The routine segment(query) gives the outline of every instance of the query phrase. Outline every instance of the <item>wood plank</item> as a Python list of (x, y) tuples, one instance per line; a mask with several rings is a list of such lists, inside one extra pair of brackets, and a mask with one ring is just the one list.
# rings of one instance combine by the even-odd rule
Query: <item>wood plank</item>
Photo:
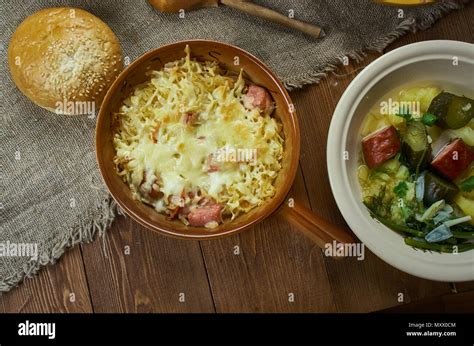
[(57, 264), (48, 266), (42, 270), (35, 276), (27, 279), (16, 288), (0, 296), (0, 301), (4, 308), (4, 312), (29, 312), (33, 313), (42, 312), (92, 312), (92, 308), (82, 260), (81, 248), (77, 246), (63, 255)]
[[(272, 216), (252, 229), (243, 232), (238, 235), (214, 241), (201, 242), (206, 265), (217, 312), (306, 312), (313, 311), (332, 312), (336, 311), (322, 256), (322, 251), (285, 221), (276, 216)], [(301, 172), (299, 172), (289, 196), (308, 205), (307, 197)], [(240, 254), (234, 254), (236, 245), (240, 250)]]
[[(336, 305), (339, 311), (372, 311), (400, 304), (397, 297), (401, 292), (404, 298), (404, 302), (415, 301), (423, 298), (450, 292), (449, 284), (419, 279), (392, 268), (369, 252), (363, 262), (352, 259), (339, 262), (325, 261), (333, 290)], [(341, 95), (356, 74), (350, 74), (344, 77), (332, 76), (321, 82), (319, 86), (312, 86), (292, 94), (298, 105), (302, 129), (302, 155), (301, 164), (312, 207), (324, 216), (341, 225), (346, 225), (338, 210), (330, 190), (326, 169), (325, 145), (331, 116)], [(428, 39), (447, 38), (445, 39), (471, 40), (474, 36), (468, 19), (473, 16), (458, 12), (438, 23), (433, 29), (414, 35), (410, 35), (398, 41), (390, 49), (413, 42)], [(339, 74), (355, 69), (359, 66), (364, 65), (375, 58), (378, 54), (372, 54), (361, 64), (343, 69)], [(471, 3), (468, 12), (473, 13), (473, 7)]]
[(452, 292), (459, 292), (459, 293), (467, 291), (474, 290), (474, 281), (469, 281), (471, 282), (463, 282), (453, 283), (451, 288)]
[(450, 313), (474, 313), (474, 291), (470, 290), (472, 291), (468, 291), (456, 294), (452, 294), (446, 295), (441, 298), (443, 303), (445, 312)]
[(6, 313), (6, 312), (3, 300), (1, 296), (0, 297), (0, 313)]
[[(93, 307), (95, 312), (213, 312), (214, 308), (200, 248), (199, 242), (179, 240), (159, 235), (138, 225), (129, 218), (118, 217), (105, 237), (90, 244), (83, 245), (84, 261), (91, 294)], [(184, 301), (180, 302), (180, 296), (184, 292)]]
[(474, 290), (473, 290), (461, 293), (452, 293), (441, 296), (433, 297), (391, 308), (380, 311), (387, 313), (474, 313)]
[(445, 313), (445, 307), (442, 300), (442, 296), (435, 296), (437, 297), (432, 297), (424, 299), (414, 302), (393, 307), (388, 309), (382, 310), (379, 312), (388, 313)]

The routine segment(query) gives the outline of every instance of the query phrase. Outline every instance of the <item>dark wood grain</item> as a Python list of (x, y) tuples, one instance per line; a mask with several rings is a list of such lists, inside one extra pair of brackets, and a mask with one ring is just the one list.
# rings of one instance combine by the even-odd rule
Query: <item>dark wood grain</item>
[[(184, 241), (163, 236), (139, 226), (129, 218), (119, 217), (106, 237), (91, 244), (83, 245), (84, 260), (91, 294), (93, 307), (95, 312), (212, 312), (214, 308), (199, 243), (194, 241)], [(184, 293), (184, 301), (179, 301), (180, 293)]]
[(463, 292), (467, 291), (474, 290), (474, 281), (469, 281), (471, 282), (463, 282), (452, 284), (452, 291), (455, 292)]
[(76, 247), (69, 251), (60, 259), (60, 263), (54, 265), (50, 265), (38, 273), (35, 277), (26, 279), (18, 288), (14, 289), (0, 297), (0, 303), (4, 305), (4, 312), (92, 312), (92, 308), (82, 258), (80, 247)]
[[(320, 249), (283, 220), (276, 216), (247, 231), (232, 237), (200, 243), (167, 238), (147, 230), (127, 218), (118, 217), (105, 237), (89, 244), (74, 248), (64, 255), (56, 265), (47, 267), (32, 279), (28, 279), (18, 287), (0, 297), (0, 312), (213, 312), (299, 312), (370, 311), (391, 308), (395, 311), (458, 311), (473, 312), (472, 297), (474, 282), (450, 284), (419, 279), (394, 269), (367, 251), (365, 260), (348, 259), (337, 261), (324, 257)], [(309, 86), (292, 93), (300, 120), (302, 136), (302, 149), (299, 172), (290, 195), (323, 216), (343, 227), (347, 227), (337, 208), (329, 186), (325, 161), (327, 132), (333, 111), (343, 91), (361, 68), (381, 54), (371, 53), (363, 62), (343, 68), (317, 85)], [(473, 42), (474, 3), (470, 3), (465, 10), (451, 13), (428, 30), (405, 36), (391, 44), (387, 51), (412, 42), (435, 39), (450, 39)], [(179, 301), (179, 293), (185, 293), (185, 303)], [(75, 294), (75, 303), (68, 300), (71, 292)], [(125, 254), (125, 246), (130, 246), (130, 254)], [(403, 293), (403, 302), (398, 301), (399, 293)], [(240, 254), (235, 254), (235, 246), (239, 246)]]
[[(237, 236), (222, 239), (215, 241), (201, 242), (204, 256), (217, 312), (253, 312), (316, 311), (332, 312), (336, 311), (331, 288), (325, 269), (321, 250), (286, 222), (275, 215), (251, 230), (242, 232)], [(300, 170), (290, 196), (308, 206), (307, 196)], [(235, 246), (240, 247), (240, 255), (234, 255)], [(295, 301), (290, 301), (293, 296)]]
[(452, 294), (446, 295), (441, 297), (444, 306), (445, 312), (452, 313), (457, 312), (470, 313), (474, 312), (474, 291), (469, 291), (456, 294)]
[(474, 310), (474, 292), (473, 290), (461, 293), (452, 293), (440, 296), (432, 297), (408, 304), (406, 304), (381, 311), (387, 313), (460, 313), (472, 313)]

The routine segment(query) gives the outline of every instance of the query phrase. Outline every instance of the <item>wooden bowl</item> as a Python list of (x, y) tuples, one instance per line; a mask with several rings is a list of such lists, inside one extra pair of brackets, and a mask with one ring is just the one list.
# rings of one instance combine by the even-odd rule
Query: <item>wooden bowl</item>
[[(101, 106), (97, 122), (96, 133), (96, 151), (99, 167), (104, 180), (111, 194), (122, 209), (136, 221), (148, 228), (168, 235), (184, 238), (210, 239), (232, 234), (249, 227), (267, 217), (282, 204), (292, 184), (297, 170), (300, 147), (300, 137), (298, 124), (295, 113), (291, 111), (292, 107), (292, 102), (284, 87), (271, 70), (254, 56), (237, 47), (216, 41), (193, 40), (179, 42), (164, 46), (148, 52), (137, 59), (121, 73), (108, 91)], [(266, 203), (245, 214), (241, 215), (231, 222), (226, 221), (215, 229), (210, 230), (205, 228), (186, 226), (178, 220), (170, 220), (164, 215), (157, 212), (151, 207), (139, 201), (133, 199), (129, 188), (117, 174), (113, 160), (115, 153), (113, 142), (112, 116), (118, 109), (133, 87), (150, 79), (145, 75), (148, 70), (161, 69), (165, 63), (184, 58), (186, 45), (190, 45), (192, 57), (198, 60), (218, 61), (225, 69), (238, 73), (243, 67), (246, 79), (264, 87), (270, 92), (276, 104), (276, 110), (273, 115), (282, 122), (285, 140), (285, 145), (282, 168), (275, 182), (277, 189), (276, 195)], [(233, 64), (237, 57), (240, 65)]]

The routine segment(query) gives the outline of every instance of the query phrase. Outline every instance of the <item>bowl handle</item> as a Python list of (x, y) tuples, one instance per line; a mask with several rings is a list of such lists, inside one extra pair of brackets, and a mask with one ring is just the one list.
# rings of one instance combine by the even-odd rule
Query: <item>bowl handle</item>
[[(298, 230), (314, 241), (319, 247), (323, 249), (327, 246), (333, 246), (334, 241), (338, 244), (351, 244), (356, 243), (356, 240), (349, 232), (338, 226), (315, 214), (310, 210), (297, 201), (286, 200), (276, 213), (292, 224), (296, 226)], [(343, 258), (344, 256), (333, 256), (336, 258)]]

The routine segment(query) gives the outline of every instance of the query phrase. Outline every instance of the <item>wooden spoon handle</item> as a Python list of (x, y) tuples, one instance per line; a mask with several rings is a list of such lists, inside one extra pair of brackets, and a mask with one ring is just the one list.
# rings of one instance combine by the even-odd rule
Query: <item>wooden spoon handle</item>
[[(290, 207), (286, 201), (279, 210), (279, 215), (297, 227), (299, 231), (300, 231), (314, 241), (320, 248), (324, 249), (327, 244), (333, 245), (333, 242), (345, 244), (352, 244), (356, 242), (354, 237), (350, 233), (334, 224), (315, 214), (310, 210), (297, 202), (292, 203)], [(334, 258), (341, 258), (339, 255)]]
[(306, 34), (316, 38), (321, 38), (325, 36), (324, 31), (320, 27), (304, 22), (294, 19), (288, 17), (275, 11), (259, 5), (249, 2), (241, 0), (220, 0), (221, 4), (228, 6), (246, 13), (250, 15), (256, 16), (282, 25), (293, 29), (298, 30)]

